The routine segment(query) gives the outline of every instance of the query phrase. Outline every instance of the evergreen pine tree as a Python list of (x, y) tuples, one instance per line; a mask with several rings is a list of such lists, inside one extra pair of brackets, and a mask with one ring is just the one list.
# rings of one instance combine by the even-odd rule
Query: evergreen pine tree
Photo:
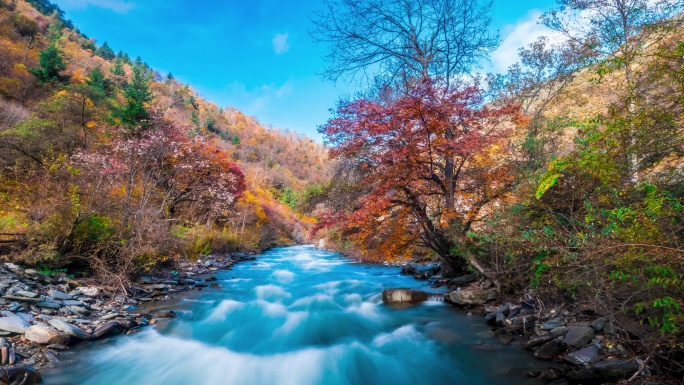
[(42, 68), (33, 68), (28, 71), (40, 79), (42, 83), (63, 80), (63, 77), (59, 75), (59, 72), (64, 70), (66, 66), (59, 49), (54, 44), (47, 47), (39, 56), (39, 63)]
[(149, 120), (150, 116), (145, 105), (152, 100), (152, 91), (149, 89), (150, 75), (142, 66), (136, 65), (133, 68), (133, 76), (130, 83), (125, 86), (124, 91), (126, 102), (125, 106), (116, 111), (115, 115), (125, 127), (132, 131), (137, 131), (147, 129), (150, 125)]
[(102, 70), (98, 66), (90, 72), (90, 78), (85, 82), (89, 85), (98, 89), (104, 93), (105, 95), (110, 96), (113, 94), (114, 86), (113, 82), (106, 78)]
[(103, 45), (96, 50), (95, 54), (107, 60), (111, 60), (115, 58), (116, 57), (114, 52), (110, 47), (107, 42), (104, 42)]

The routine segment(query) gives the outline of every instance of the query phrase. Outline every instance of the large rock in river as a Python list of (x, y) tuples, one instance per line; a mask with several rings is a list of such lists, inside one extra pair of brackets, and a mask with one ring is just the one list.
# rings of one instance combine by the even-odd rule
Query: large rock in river
[(395, 288), (393, 289), (385, 289), (382, 294), (383, 302), (388, 305), (407, 304), (414, 304), (426, 301), (428, 299), (428, 295), (425, 292), (418, 290), (406, 288)]
[(43, 383), (42, 378), (38, 371), (28, 366), (20, 366), (16, 367), (7, 367), (0, 370), (0, 384), (15, 385), (35, 385)]
[(458, 290), (448, 294), (445, 298), (446, 301), (462, 306), (473, 305), (479, 305), (484, 304), (492, 300), (496, 299), (497, 295), (496, 289), (484, 290), (473, 288), (469, 288), (467, 289)]

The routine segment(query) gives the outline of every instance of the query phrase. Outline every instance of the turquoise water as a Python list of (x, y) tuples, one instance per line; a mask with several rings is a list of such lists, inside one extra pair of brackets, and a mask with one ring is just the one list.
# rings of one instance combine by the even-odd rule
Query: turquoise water
[(425, 283), (399, 274), (399, 268), (366, 265), (351, 262), (340, 255), (316, 250), (306, 246), (272, 249), (257, 258), (256, 264), (245, 263), (217, 275), (223, 289), (214, 290), (176, 305), (182, 308), (179, 318), (130, 336), (122, 336), (106, 342), (92, 343), (62, 357), (66, 362), (46, 378), (48, 384), (126, 385), (143, 384), (186, 385), (190, 384), (293, 385), (322, 384), (387, 385), (418, 384), (516, 384), (531, 383), (523, 374), (534, 362), (520, 347), (499, 345), (480, 317), (471, 317), (442, 303), (428, 302), (418, 306), (400, 309), (385, 307), (380, 299), (383, 288), (412, 287), (429, 290)]

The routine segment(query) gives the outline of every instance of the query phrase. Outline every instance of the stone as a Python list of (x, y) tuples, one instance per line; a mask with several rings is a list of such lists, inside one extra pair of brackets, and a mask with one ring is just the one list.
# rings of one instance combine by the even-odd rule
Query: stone
[(9, 385), (37, 385), (43, 383), (42, 378), (38, 371), (28, 366), (20, 366), (16, 367), (11, 367), (0, 369), (0, 381)]
[(39, 297), (39, 294), (30, 291), (18, 290), (20, 291), (16, 291), (15, 294), (20, 296), (30, 298), (34, 298)]
[(66, 309), (73, 313), (75, 315), (87, 315), (91, 313), (86, 309), (82, 307), (78, 306), (66, 306)]
[(570, 371), (565, 375), (570, 379), (576, 381), (581, 381), (590, 380), (595, 383), (600, 383), (613, 382), (622, 379), (624, 379), (632, 375), (639, 369), (640, 365), (636, 359), (611, 359), (587, 366), (574, 371)]
[(10, 295), (6, 295), (2, 298), (12, 301), (30, 302), (35, 303), (43, 301), (39, 298), (32, 298), (17, 296)]
[(15, 333), (22, 334), (26, 332), (26, 331), (31, 325), (22, 318), (13, 314), (10, 316), (0, 317), (0, 330)]
[(503, 306), (502, 306), (491, 312), (485, 315), (485, 321), (491, 324), (496, 323), (498, 315), (508, 313), (511, 305), (507, 304)]
[(422, 291), (413, 289), (405, 288), (396, 288), (394, 289), (385, 289), (382, 294), (382, 298), (384, 303), (388, 305), (407, 304), (414, 304), (422, 302), (427, 301), (428, 297), (427, 293)]
[(52, 289), (48, 291), (48, 295), (57, 300), (69, 300), (73, 299), (73, 297), (67, 294), (57, 290)]
[(608, 334), (611, 335), (615, 335), (617, 332), (617, 328), (611, 323), (606, 323), (603, 328), (603, 331)]
[(62, 344), (66, 345), (69, 341), (69, 336), (59, 331), (49, 327), (45, 326), (37, 325), (33, 325), (27, 329), (24, 337), (28, 340), (35, 343), (43, 345), (56, 344)]
[(503, 313), (499, 313), (496, 318), (495, 322), (497, 326), (503, 327), (507, 326), (506, 320), (506, 316)]
[(542, 325), (542, 329), (547, 330), (551, 330), (560, 327), (564, 326), (568, 323), (567, 322), (566, 318), (561, 316), (561, 317), (554, 318), (547, 321), (543, 324)]
[(44, 301), (36, 303), (36, 306), (44, 308), (56, 309), (60, 309), (62, 306), (60, 303), (52, 301)]
[(454, 304), (463, 306), (470, 305), (482, 305), (497, 298), (497, 291), (494, 289), (490, 290), (472, 289), (462, 289), (450, 293), (444, 298), (449, 302)]
[(531, 349), (538, 346), (548, 342), (554, 339), (555, 338), (551, 333), (547, 333), (530, 339), (525, 345), (526, 349)]
[(83, 302), (78, 300), (66, 300), (62, 301), (62, 304), (68, 306), (85, 306), (87, 305)]
[(176, 318), (176, 313), (172, 311), (161, 311), (159, 312), (154, 314), (154, 318)]
[(44, 357), (50, 362), (53, 363), (59, 363), (60, 361), (57, 357), (57, 353), (51, 350), (47, 350), (43, 352)]
[(558, 355), (565, 351), (566, 346), (562, 339), (557, 338), (546, 343), (534, 352), (534, 356), (539, 359), (544, 360), (550, 360), (554, 358)]
[(449, 281), (449, 285), (458, 286), (466, 285), (467, 284), (476, 281), (478, 277), (474, 274), (467, 274), (469, 275), (465, 275), (454, 278)]
[(81, 287), (77, 289), (82, 293), (82, 294), (90, 297), (94, 297), (98, 295), (100, 293), (100, 289), (96, 287)]
[(599, 353), (599, 349), (593, 345), (591, 345), (568, 354), (563, 358), (567, 361), (576, 365), (587, 365), (600, 361), (601, 357)]
[(120, 315), (119, 313), (112, 313), (110, 314), (105, 315), (101, 317), (100, 316), (100, 320), (107, 321), (105, 320), (110, 320), (121, 316)]
[(416, 267), (415, 271), (413, 274), (414, 278), (421, 280), (423, 279), (427, 279), (433, 276), (438, 274), (441, 270), (441, 267), (438, 265), (431, 265), (423, 267), (423, 266)]
[(563, 336), (567, 334), (569, 330), (570, 329), (566, 326), (562, 326), (551, 330), (550, 333), (555, 337), (563, 335)]
[(567, 345), (577, 348), (582, 348), (587, 344), (593, 339), (595, 334), (593, 329), (589, 326), (581, 325), (569, 325), (567, 333), (564, 340)]
[(93, 338), (102, 338), (122, 334), (125, 330), (124, 326), (122, 326), (119, 322), (115, 321), (110, 321), (94, 330), (93, 334)]
[(91, 335), (82, 329), (76, 326), (70, 324), (62, 320), (53, 318), (48, 323), (52, 326), (58, 330), (63, 332), (71, 336), (81, 339), (91, 339)]

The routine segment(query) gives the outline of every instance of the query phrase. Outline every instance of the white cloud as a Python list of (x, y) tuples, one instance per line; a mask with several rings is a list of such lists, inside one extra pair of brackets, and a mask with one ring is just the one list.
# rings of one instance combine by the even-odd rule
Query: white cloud
[(248, 114), (254, 114), (265, 109), (271, 102), (291, 94), (295, 91), (292, 79), (288, 81), (280, 85), (273, 83), (269, 84), (265, 84), (253, 89), (248, 89), (243, 83), (235, 82), (229, 85), (229, 92), (234, 95), (230, 98), (236, 101), (234, 104)]
[(280, 54), (288, 52), (290, 48), (290, 45), (288, 41), (289, 34), (285, 33), (286, 34), (277, 34), (273, 37), (272, 41), (274, 50), (276, 54)]
[(503, 73), (507, 71), (508, 67), (518, 61), (518, 50), (537, 40), (540, 36), (547, 36), (552, 44), (563, 41), (564, 37), (558, 32), (552, 31), (542, 24), (538, 23), (542, 12), (538, 10), (532, 10), (523, 18), (519, 20), (514, 24), (510, 24), (503, 28), (503, 32), (504, 40), (497, 50), (493, 52), (491, 58), (493, 71), (499, 73)]
[(118, 13), (125, 13), (129, 11), (135, 7), (135, 4), (133, 0), (62, 0), (57, 2), (65, 8), (69, 8), (76, 9), (84, 8), (90, 6), (98, 7), (111, 10)]

